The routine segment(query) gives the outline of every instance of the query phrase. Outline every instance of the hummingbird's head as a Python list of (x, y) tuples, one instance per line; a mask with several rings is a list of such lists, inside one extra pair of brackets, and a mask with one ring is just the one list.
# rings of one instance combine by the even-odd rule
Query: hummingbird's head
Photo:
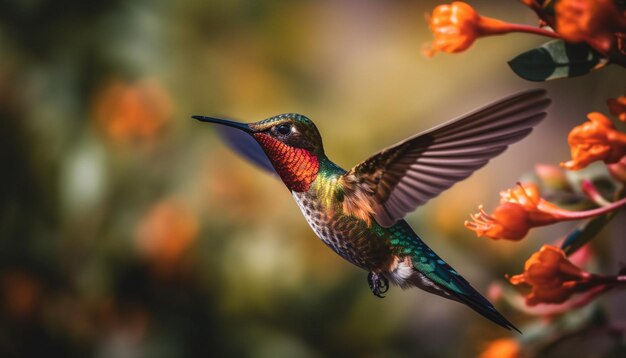
[(288, 113), (272, 117), (253, 123), (241, 123), (217, 118), (200, 116), (192, 116), (197, 120), (225, 125), (239, 129), (251, 135), (261, 147), (288, 188), (293, 191), (306, 191), (311, 183), (316, 178), (319, 167), (319, 160), (324, 154), (321, 136), (313, 122), (302, 114)]
[(314, 123), (308, 118), (302, 115), (294, 113), (288, 113), (276, 116), (254, 123), (248, 125), (251, 129), (253, 135), (265, 149), (263, 142), (271, 138), (269, 142), (278, 141), (290, 147), (303, 149), (313, 154), (318, 155), (323, 154), (323, 148), (321, 136)]

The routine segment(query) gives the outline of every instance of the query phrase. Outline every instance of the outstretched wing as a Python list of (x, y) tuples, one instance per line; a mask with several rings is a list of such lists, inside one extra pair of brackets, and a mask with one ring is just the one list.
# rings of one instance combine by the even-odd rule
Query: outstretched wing
[(238, 129), (225, 126), (218, 126), (218, 132), (223, 141), (234, 151), (258, 167), (278, 177), (278, 175), (266, 154), (261, 147), (252, 136)]
[(370, 211), (379, 225), (389, 227), (404, 216), (459, 181), (466, 178), (483, 166), (492, 158), (503, 152), (509, 145), (525, 137), (546, 115), (544, 110), (550, 103), (545, 90), (530, 90), (508, 97), (476, 111), (407, 139), (376, 154), (348, 171), (341, 179), (345, 196), (352, 199), (344, 201), (344, 208), (349, 212), (359, 212), (363, 207)]

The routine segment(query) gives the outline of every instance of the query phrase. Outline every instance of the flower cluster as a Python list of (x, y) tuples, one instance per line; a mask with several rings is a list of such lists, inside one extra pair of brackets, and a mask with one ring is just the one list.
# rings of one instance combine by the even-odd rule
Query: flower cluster
[[(578, 61), (569, 61), (567, 53), (557, 46), (542, 46), (550, 51), (555, 64), (562, 66), (567, 63), (573, 70), (567, 74), (551, 75), (539, 74), (536, 69), (528, 68), (524, 60), (520, 65), (512, 61), (508, 63), (518, 75), (530, 80), (542, 80), (579, 75), (604, 66), (610, 62), (626, 66), (626, 54), (624, 40), (626, 36), (626, 17), (622, 9), (617, 6), (615, 0), (562, 0), (550, 1), (522, 0), (522, 2), (536, 12), (540, 20), (539, 27), (520, 24), (515, 24), (488, 17), (480, 16), (476, 10), (466, 3), (457, 1), (450, 4), (437, 6), (427, 18), (430, 29), (434, 36), (433, 42), (424, 47), (424, 56), (431, 57), (438, 52), (455, 53), (465, 51), (480, 37), (505, 34), (515, 32), (530, 33), (558, 39), (566, 46), (575, 46), (584, 44), (590, 48), (572, 47), (572, 52), (587, 51), (589, 61), (585, 63)], [(533, 50), (521, 55), (534, 56)], [(545, 58), (536, 57), (532, 60), (545, 61)]]
[[(594, 301), (597, 296), (615, 288), (626, 286), (626, 276), (623, 269), (618, 275), (601, 275), (588, 272), (570, 256), (583, 246), (589, 252), (586, 245), (614, 215), (616, 211), (626, 206), (626, 190), (622, 188), (626, 182), (626, 134), (619, 131), (608, 117), (600, 113), (595, 112), (587, 114), (589, 121), (572, 129), (568, 137), (572, 159), (558, 166), (538, 165), (536, 171), (537, 182), (518, 183), (517, 187), (500, 192), (500, 204), (490, 215), (480, 205), (479, 213), (471, 215), (472, 221), (465, 221), (465, 227), (484, 237), (516, 241), (523, 239), (531, 228), (565, 221), (589, 219), (576, 227), (573, 232), (567, 235), (560, 248), (546, 244), (526, 261), (523, 272), (509, 278), (509, 282), (518, 288), (524, 288), (526, 292), (523, 298), (518, 294), (509, 292), (508, 301), (524, 312), (552, 317), (584, 306)], [(603, 181), (613, 184), (600, 190), (591, 179), (574, 180), (564, 172), (583, 169), (594, 162), (602, 162), (612, 177), (622, 184), (609, 180)], [(621, 120), (625, 115), (626, 97), (607, 101), (611, 113)], [(568, 210), (560, 207), (553, 200), (560, 204), (577, 204), (579, 210)], [(497, 352), (501, 344), (495, 340), (485, 352)], [(543, 188), (550, 196), (551, 202), (540, 195)], [(612, 190), (613, 201), (604, 198), (608, 190)], [(508, 296), (501, 290), (500, 297)], [(511, 348), (515, 342), (506, 342)], [(579, 209), (596, 206), (586, 210)]]
[[(467, 221), (463, 224), (479, 236), (484, 236), (494, 239), (503, 239), (517, 241), (525, 237), (530, 228), (547, 225), (562, 221), (586, 219), (611, 212), (623, 206), (626, 199), (622, 199), (613, 203), (606, 202), (596, 190), (590, 182), (583, 182), (582, 190), (586, 193), (592, 201), (603, 207), (585, 211), (571, 211), (563, 209), (539, 196), (539, 187), (535, 183), (520, 184), (515, 188), (500, 192), (500, 204), (491, 215), (485, 212), (482, 206), (479, 206), (479, 213), (471, 215), (472, 221)], [(611, 121), (601, 113), (595, 112), (587, 114), (589, 121), (576, 127), (569, 133), (568, 140), (571, 150), (572, 160), (562, 163), (561, 166), (569, 170), (576, 170), (581, 169), (596, 161), (601, 161), (607, 164), (608, 170), (617, 180), (626, 181), (626, 134), (616, 130)], [(620, 106), (614, 104), (610, 111), (618, 116), (624, 114)], [(549, 166), (539, 166), (541, 172), (552, 171)], [(626, 102), (623, 96), (608, 104)]]
[[(581, 221), (562, 241), (559, 247), (545, 244), (526, 261), (523, 272), (509, 278), (509, 284), (499, 285), (495, 299), (501, 299), (522, 312), (547, 318), (541, 324), (546, 327), (545, 323), (593, 302), (597, 296), (614, 288), (626, 286), (626, 269), (622, 269), (618, 275), (602, 275), (589, 272), (586, 263), (594, 258), (589, 243), (626, 204), (626, 134), (619, 130), (607, 115), (593, 111), (587, 115), (588, 121), (573, 128), (567, 136), (572, 158), (559, 165), (538, 165), (533, 176), (528, 176), (523, 184), (501, 192), (499, 205), (490, 214), (480, 205), (477, 212), (463, 225), (478, 236), (498, 240), (521, 241), (533, 227), (545, 226), (565, 221)], [(424, 56), (431, 57), (438, 53), (459, 53), (468, 50), (479, 38), (518, 32), (533, 34), (552, 38), (539, 48), (528, 50), (511, 59), (508, 64), (518, 76), (531, 81), (544, 81), (583, 75), (613, 63), (626, 68), (626, 2), (619, 0), (519, 0), (535, 12), (539, 20), (537, 25), (514, 24), (481, 15), (467, 3), (458, 1), (436, 7), (426, 18), (434, 38), (432, 42), (424, 46)], [(548, 355), (524, 341), (505, 338), (492, 341), (479, 356), (483, 357), (511, 357)], [(626, 123), (626, 95), (606, 101), (609, 112), (620, 121)], [(576, 173), (572, 172), (583, 169), (596, 162), (604, 164), (604, 171), (592, 172), (603, 165)], [(562, 339), (555, 334), (561, 326), (546, 328), (546, 335)], [(555, 342), (544, 342), (544, 347), (550, 347)], [(582, 255), (590, 260), (578, 261)]]
[(617, 40), (615, 34), (626, 31), (626, 19), (623, 13), (620, 13), (613, 0), (560, 0), (554, 5), (555, 17), (555, 30), (566, 40), (573, 43), (585, 42), (599, 51), (606, 54), (610, 51), (613, 42)]

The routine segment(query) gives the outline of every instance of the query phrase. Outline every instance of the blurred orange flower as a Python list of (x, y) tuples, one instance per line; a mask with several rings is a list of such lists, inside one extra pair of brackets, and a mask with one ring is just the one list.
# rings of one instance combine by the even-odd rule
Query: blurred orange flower
[(197, 218), (191, 210), (181, 202), (174, 199), (166, 199), (155, 204), (148, 211), (140, 221), (135, 232), (135, 243), (139, 253), (151, 260), (160, 268), (166, 269), (178, 263), (181, 256), (185, 251), (195, 240), (198, 234), (198, 225)]
[(42, 294), (42, 286), (40, 281), (33, 276), (21, 270), (12, 269), (3, 273), (0, 282), (1, 286), (2, 298), (6, 312), (16, 319), (27, 319), (32, 317), (36, 312), (37, 307), (40, 303)]
[(477, 38), (486, 36), (502, 34), (513, 32), (529, 32), (552, 37), (559, 36), (552, 32), (534, 27), (509, 23), (496, 19), (480, 16), (475, 9), (466, 3), (458, 1), (448, 5), (440, 5), (435, 8), (430, 16), (426, 16), (430, 28), (435, 38), (433, 42), (425, 46), (423, 52), (426, 57), (431, 57), (438, 52), (454, 53), (461, 52), (470, 47)]
[(137, 140), (153, 139), (160, 133), (171, 118), (173, 109), (171, 96), (156, 79), (146, 79), (133, 83), (127, 82), (116, 78), (105, 82), (94, 98), (93, 114), (98, 126), (105, 136), (116, 143), (125, 144)]
[(621, 122), (626, 122), (626, 95), (613, 99), (607, 99), (607, 106), (609, 107), (610, 113), (618, 118)]
[(560, 164), (567, 169), (574, 170), (582, 169), (595, 161), (601, 160), (607, 164), (616, 163), (626, 154), (626, 134), (617, 131), (610, 120), (602, 114), (597, 112), (587, 114), (589, 121), (572, 129), (568, 136), (568, 140), (571, 150), (572, 160)]
[(479, 356), (479, 358), (517, 358), (521, 357), (521, 348), (519, 342), (513, 339), (507, 338), (501, 338), (493, 341), (488, 344), (486, 348)]
[(570, 262), (567, 258), (562, 250), (550, 245), (544, 245), (539, 252), (534, 253), (526, 262), (524, 273), (513, 276), (509, 279), (512, 284), (517, 285), (525, 284), (532, 287), (532, 292), (526, 296), (526, 301), (527, 305), (532, 306), (541, 303), (563, 303), (575, 293), (584, 291), (590, 288), (589, 284), (594, 275), (584, 271)]
[(556, 17), (555, 29), (566, 41), (575, 43), (582, 42), (586, 42), (597, 50), (605, 54), (609, 52), (615, 37), (615, 32), (622, 32), (626, 31), (626, 17), (616, 8), (614, 0), (560, 0), (555, 3), (554, 9)]
[(518, 241), (525, 237), (530, 228), (547, 225), (561, 221), (585, 219), (606, 213), (626, 205), (626, 199), (622, 199), (603, 207), (585, 211), (576, 212), (563, 209), (547, 201), (539, 196), (538, 186), (531, 183), (523, 185), (518, 183), (516, 188), (500, 192), (500, 205), (494, 211), (492, 215), (487, 214), (481, 205), (479, 209), (479, 213), (470, 215), (473, 221), (465, 221), (464, 226), (476, 233), (478, 237), (484, 236), (493, 239), (501, 239)]

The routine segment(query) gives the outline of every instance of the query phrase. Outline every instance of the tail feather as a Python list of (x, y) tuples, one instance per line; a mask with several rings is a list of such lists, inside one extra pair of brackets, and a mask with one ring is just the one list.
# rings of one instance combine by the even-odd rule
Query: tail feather
[[(415, 286), (442, 297), (457, 301), (464, 304), (489, 320), (509, 330), (514, 330), (520, 333), (523, 333), (501, 314), (496, 309), (492, 304), (468, 283), (464, 278), (457, 274), (452, 274), (449, 285), (443, 285), (438, 283), (429, 277), (431, 275), (416, 270), (414, 275), (409, 281)], [(451, 267), (446, 264), (445, 266)]]
[(523, 333), (500, 313), (496, 309), (490, 302), (470, 286), (469, 286), (473, 292), (467, 295), (452, 292), (452, 294), (456, 299), (458, 301), (468, 306), (481, 315), (495, 323), (507, 329), (516, 331), (520, 333)]
[(386, 275), (391, 282), (404, 288), (413, 287), (418, 287), (426, 291), (464, 304), (491, 321), (509, 330), (515, 330), (521, 333), (515, 326), (496, 310), (494, 306), (476, 290), (456, 271), (427, 246), (405, 221), (401, 220), (391, 228), (393, 236), (391, 243), (396, 255), (394, 263)]
[(435, 254), (433, 251), (420, 240), (419, 250), (416, 250), (412, 256), (412, 264), (414, 271), (408, 281), (412, 284), (422, 289), (440, 296), (460, 302), (464, 304), (491, 321), (507, 329), (516, 331), (520, 333), (522, 332), (517, 328), (501, 314), (497, 310), (491, 303), (476, 290), (459, 274), (449, 265)]

